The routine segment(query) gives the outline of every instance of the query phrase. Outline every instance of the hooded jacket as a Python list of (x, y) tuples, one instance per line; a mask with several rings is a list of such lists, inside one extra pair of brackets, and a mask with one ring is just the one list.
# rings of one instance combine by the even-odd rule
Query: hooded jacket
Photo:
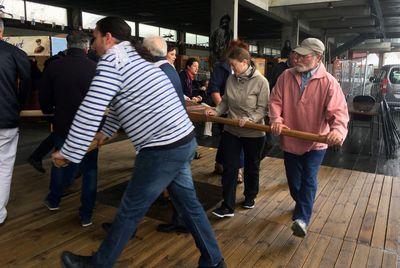
[[(334, 130), (338, 131), (342, 136), (344, 141), (348, 131), (347, 126), (349, 119), (347, 104), (341, 88), (336, 79), (326, 71), (324, 64), (320, 63), (320, 65), (308, 82), (303, 92), (300, 91), (301, 83), (301, 74), (296, 71), (295, 68), (287, 69), (279, 78), (271, 94), (271, 100), (269, 106), (269, 115), (271, 123), (277, 122), (282, 123), (289, 127), (290, 129), (308, 132), (321, 135), (325, 135)], [(328, 147), (326, 144), (308, 141), (295, 138), (282, 136), (281, 139), (281, 146), (283, 151), (299, 155), (301, 155), (312, 150), (322, 150)]]
[[(216, 111), (219, 116), (227, 112), (228, 118), (233, 119), (239, 119), (243, 118), (248, 120), (253, 123), (264, 124), (264, 119), (267, 112), (269, 97), (269, 84), (266, 78), (251, 64), (247, 71), (238, 76), (234, 75), (229, 76), (226, 83), (225, 93), (220, 104), (216, 107)], [(225, 125), (224, 130), (239, 137), (260, 137), (265, 136), (265, 132), (238, 127)]]

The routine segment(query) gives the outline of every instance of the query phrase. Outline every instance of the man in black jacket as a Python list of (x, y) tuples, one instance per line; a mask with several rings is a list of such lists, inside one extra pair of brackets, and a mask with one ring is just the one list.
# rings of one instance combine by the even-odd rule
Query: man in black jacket
[[(96, 63), (87, 58), (88, 44), (88, 37), (82, 32), (75, 32), (67, 36), (68, 49), (65, 57), (51, 62), (47, 67), (43, 75), (43, 81), (41, 90), (39, 95), (42, 112), (48, 114), (54, 113), (53, 125), (54, 127), (53, 134), (55, 149), (58, 150), (62, 147), (67, 136), (73, 120), (76, 113), (89, 88), (96, 71)], [(84, 227), (92, 224), (92, 215), (95, 204), (97, 188), (97, 166), (98, 150), (96, 149), (87, 154), (80, 165), (72, 163), (66, 167), (58, 168), (53, 165), (51, 171), (50, 192), (44, 201), (44, 203), (49, 210), (58, 210), (64, 187), (70, 184), (80, 166), (83, 174), (82, 181), (81, 206), (79, 210), (79, 214), (82, 226)]]
[[(21, 106), (24, 104), (30, 88), (30, 64), (26, 53), (14, 46), (3, 41), (4, 23), (0, 18), (0, 225), (4, 222), (7, 216), (6, 206), (9, 198), (11, 181), (15, 159), (19, 134), (18, 129), (20, 119), (20, 115)], [(19, 82), (15, 81), (18, 77)]]

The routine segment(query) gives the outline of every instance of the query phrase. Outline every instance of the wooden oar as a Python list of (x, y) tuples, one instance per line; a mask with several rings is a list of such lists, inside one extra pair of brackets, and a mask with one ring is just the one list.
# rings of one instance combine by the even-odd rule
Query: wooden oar
[[(214, 116), (208, 116), (204, 113), (196, 112), (188, 112), (190, 119), (195, 122), (211, 122), (224, 124), (226, 125), (239, 126), (239, 121), (231, 119)], [(298, 131), (294, 130), (282, 129), (281, 135), (292, 137), (305, 140), (317, 142), (322, 143), (326, 143), (326, 136), (319, 135), (306, 132)], [(271, 132), (271, 127), (268, 125), (257, 124), (249, 122), (246, 122), (243, 128), (247, 128), (267, 132)]]

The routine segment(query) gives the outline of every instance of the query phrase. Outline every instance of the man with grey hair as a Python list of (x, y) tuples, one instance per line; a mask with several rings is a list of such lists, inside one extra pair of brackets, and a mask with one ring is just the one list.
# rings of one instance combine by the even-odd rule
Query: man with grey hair
[(143, 39), (143, 45), (150, 53), (153, 56), (155, 64), (158, 67), (166, 74), (172, 83), (183, 105), (185, 106), (183, 91), (179, 76), (177, 72), (173, 66), (168, 62), (166, 58), (167, 52), (167, 44), (163, 37), (157, 36), (151, 36)]
[(284, 162), (290, 193), (295, 202), (292, 218), (293, 222), (291, 227), (295, 236), (304, 237), (311, 219), (314, 202), (317, 190), (317, 175), (328, 145), (341, 145), (346, 137), (349, 118), (346, 101), (341, 88), (336, 79), (326, 70), (322, 60), (325, 49), (324, 44), (318, 38), (306, 38), (299, 46), (294, 49), (295, 60), (293, 68), (285, 70), (279, 77), (270, 97), (269, 112), (272, 133), (280, 136), (282, 129), (292, 129), (314, 133), (327, 136), (326, 143), (311, 142), (289, 137), (281, 137), (281, 147), (284, 152)]
[[(7, 216), (6, 206), (8, 202), (9, 198), (12, 174), (16, 155), (19, 132), (18, 128), (20, 119), (19, 114), (28, 94), (30, 86), (30, 65), (26, 53), (14, 46), (3, 41), (4, 23), (0, 18), (0, 164), (0, 225), (3, 224)], [(16, 78), (18, 78), (18, 84)]]
[[(88, 36), (82, 32), (74, 32), (67, 36), (67, 44), (68, 48), (65, 57), (52, 61), (45, 70), (43, 76), (43, 84), (39, 95), (41, 108), (43, 112), (47, 114), (54, 113), (53, 128), (53, 135), (55, 149), (58, 150), (62, 147), (67, 136), (75, 115), (89, 88), (92, 80), (96, 72), (96, 63), (87, 58), (88, 44)], [(68, 185), (73, 179), (79, 168), (81, 168), (82, 175), (81, 206), (79, 210), (79, 215), (81, 223), (83, 227), (88, 226), (92, 224), (92, 215), (95, 204), (97, 188), (97, 166), (98, 150), (94, 150), (87, 154), (80, 165), (72, 163), (66, 167), (62, 168), (57, 168), (53, 165), (51, 173), (50, 191), (44, 201), (45, 206), (51, 211), (58, 210), (64, 187)]]

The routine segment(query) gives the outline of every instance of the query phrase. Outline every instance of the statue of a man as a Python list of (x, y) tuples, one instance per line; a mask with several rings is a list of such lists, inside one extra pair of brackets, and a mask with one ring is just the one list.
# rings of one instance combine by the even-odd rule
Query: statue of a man
[(230, 20), (231, 20), (230, 16), (226, 14), (220, 19), (220, 24), (218, 28), (213, 32), (210, 38), (210, 48), (211, 56), (213, 63), (217, 62), (218, 61), (224, 60), (224, 55), (227, 48), (229, 44), (233, 37), (233, 32), (230, 28)]

